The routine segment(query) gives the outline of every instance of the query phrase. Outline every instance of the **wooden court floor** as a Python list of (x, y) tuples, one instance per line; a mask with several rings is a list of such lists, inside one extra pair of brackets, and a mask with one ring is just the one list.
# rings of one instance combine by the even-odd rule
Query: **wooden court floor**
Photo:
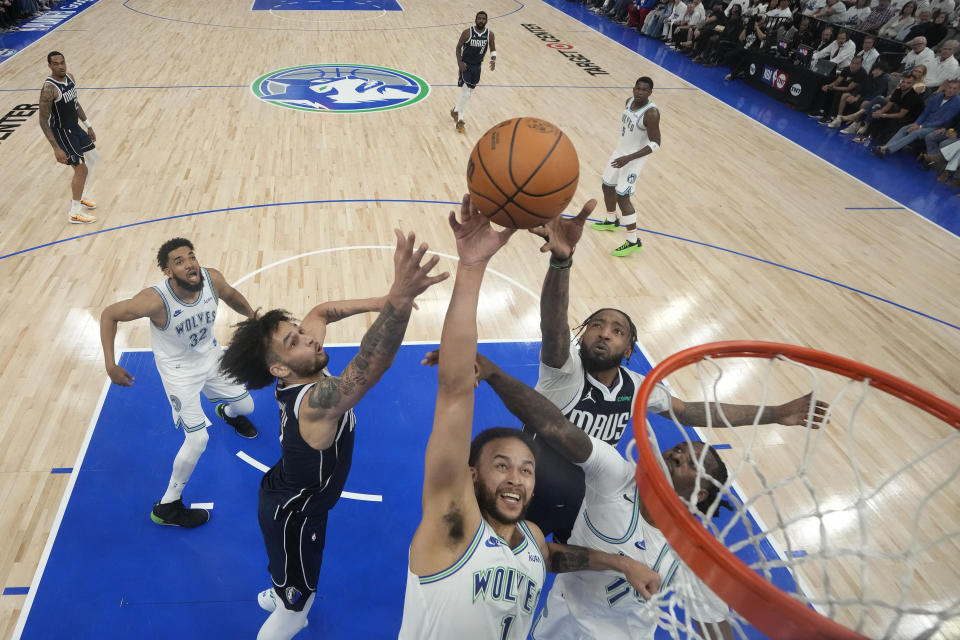
[[(99, 221), (84, 228), (67, 224), (69, 170), (56, 164), (34, 118), (0, 144), (0, 497), (0, 580), (5, 588), (31, 584), (69, 478), (50, 469), (73, 466), (106, 379), (99, 339), (99, 311), (157, 281), (156, 248), (173, 235), (193, 239), (202, 264), (220, 269), (231, 282), (280, 261), (238, 285), (254, 307), (304, 310), (324, 299), (381, 295), (390, 276), (392, 228), (412, 230), (443, 255), (456, 253), (444, 217), (464, 191), (468, 152), (483, 130), (512, 116), (535, 115), (561, 126), (574, 142), (582, 165), (575, 206), (600, 195), (600, 175), (617, 138), (620, 111), (637, 76), (650, 75), (657, 84), (652, 98), (662, 111), (663, 148), (647, 163), (635, 198), (645, 250), (625, 260), (608, 255), (622, 237), (587, 231), (576, 254), (570, 314), (575, 323), (600, 306), (620, 306), (634, 316), (643, 348), (654, 363), (687, 346), (720, 339), (762, 339), (805, 345), (870, 363), (956, 402), (960, 327), (960, 239), (907, 210), (882, 210), (898, 204), (637, 55), (539, 1), (492, 0), (476, 6), (432, 0), (406, 3), (404, 12), (250, 12), (248, 1), (104, 0), (0, 66), (0, 111), (37, 101), (49, 50), (62, 50), (96, 132), (103, 160), (91, 182)], [(260, 101), (250, 90), (251, 81), (276, 69), (328, 62), (374, 65), (407, 71), (431, 85), (429, 97), (404, 109), (358, 114), (321, 114), (285, 109)], [(546, 265), (536, 238), (519, 234), (494, 261), (481, 303), (480, 339), (539, 339), (537, 295)], [(489, 13), (499, 55), (496, 72), (485, 71), (469, 107), (466, 136), (455, 133), (448, 112), (458, 98), (454, 52), (457, 36), (481, 7)], [(451, 288), (439, 285), (425, 295), (407, 333), (408, 340), (437, 340)], [(532, 35), (523, 25), (536, 24), (574, 46), (608, 74), (592, 76)], [(877, 449), (896, 453), (910, 430), (894, 417), (873, 436)], [(10, 635), (26, 596), (0, 596), (0, 638)], [(332, 326), (329, 342), (357, 342), (370, 319), (357, 318)], [(116, 347), (149, 347), (146, 321), (122, 326)], [(782, 428), (769, 446), (770, 464), (798, 446), (800, 435)], [(224, 307), (218, 320), (221, 341), (238, 316)], [(740, 402), (750, 402), (755, 391), (747, 383), (731, 391)], [(679, 396), (697, 398), (696, 386), (676, 382)], [(896, 465), (896, 455), (882, 455), (877, 467)], [(955, 507), (944, 525), (957, 527)]]

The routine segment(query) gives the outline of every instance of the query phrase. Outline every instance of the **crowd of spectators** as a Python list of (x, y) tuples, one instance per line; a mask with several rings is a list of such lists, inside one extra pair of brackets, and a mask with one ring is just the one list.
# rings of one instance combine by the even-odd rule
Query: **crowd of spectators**
[(47, 11), (56, 7), (62, 0), (0, 0), (0, 32), (5, 33), (16, 31), (20, 24)]
[(744, 77), (752, 52), (762, 52), (784, 57), (822, 76), (820, 91), (814, 98), (808, 114), (826, 126), (837, 129), (871, 150), (879, 159), (905, 149), (914, 153), (925, 168), (939, 170), (938, 179), (960, 189), (960, 142), (956, 132), (960, 127), (960, 75), (958, 21), (958, 0), (842, 0), (580, 0), (593, 11), (651, 38), (705, 66), (728, 66), (728, 82)]

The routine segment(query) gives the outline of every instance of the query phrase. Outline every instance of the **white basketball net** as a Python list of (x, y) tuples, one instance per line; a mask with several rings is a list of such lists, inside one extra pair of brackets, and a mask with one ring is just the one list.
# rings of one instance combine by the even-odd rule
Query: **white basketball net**
[[(799, 426), (756, 425), (698, 430), (704, 441), (717, 446), (730, 475), (700, 520), (712, 534), (750, 568), (819, 613), (869, 638), (960, 638), (960, 432), (927, 412), (860, 381), (795, 362), (781, 355), (774, 358), (709, 358), (670, 374), (671, 389), (680, 399), (704, 398), (713, 403), (776, 405), (813, 391), (813, 399), (831, 404), (823, 427), (817, 430)], [(656, 602), (664, 606), (660, 625), (674, 637), (704, 638), (673, 609), (686, 606), (691, 596), (667, 591)], [(647, 429), (653, 451), (660, 452), (692, 437), (672, 416)], [(731, 611), (727, 619), (737, 637), (763, 637), (738, 615)], [(697, 467), (699, 489), (719, 484), (704, 471), (705, 448)], [(708, 517), (720, 509), (722, 498), (734, 506), (733, 518), (721, 520)], [(698, 514), (690, 499), (692, 495), (680, 497), (691, 513)], [(723, 415), (715, 426), (730, 426)], [(658, 456), (663, 472), (668, 468)]]

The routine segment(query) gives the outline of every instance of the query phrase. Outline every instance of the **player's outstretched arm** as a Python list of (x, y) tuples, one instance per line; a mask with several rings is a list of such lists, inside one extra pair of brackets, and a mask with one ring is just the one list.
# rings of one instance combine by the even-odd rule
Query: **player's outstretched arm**
[(596, 206), (596, 200), (591, 199), (584, 206), (576, 217), (569, 219), (559, 216), (552, 219), (545, 225), (530, 230), (546, 241), (539, 251), (551, 253), (550, 264), (543, 283), (540, 300), (542, 344), (540, 358), (545, 365), (557, 369), (561, 368), (566, 362), (569, 356), (570, 340), (570, 329), (568, 319), (570, 269), (576, 245), (582, 235), (584, 223)]
[(469, 28), (462, 32), (456, 47), (456, 57), (458, 68), (461, 72), (466, 70), (466, 64), (462, 60), (462, 50), (468, 39), (469, 39)]
[(496, 49), (495, 38), (494, 34), (491, 30), (489, 33), (489, 49), (491, 54), (490, 63), (490, 71), (495, 70), (496, 62)]
[(321, 322), (325, 324), (331, 324), (357, 314), (378, 311), (382, 311), (387, 300), (386, 296), (371, 298), (331, 301), (327, 301), (312, 308), (304, 318), (304, 322)]
[[(710, 426), (717, 428), (732, 427), (754, 424), (771, 424), (775, 423), (791, 426), (808, 426), (817, 430), (823, 424), (829, 409), (829, 404), (818, 399), (814, 404), (812, 392), (780, 405), (769, 406), (743, 405), (725, 403), (695, 402), (683, 401), (671, 396), (672, 412), (678, 421), (689, 426), (708, 426), (708, 416)], [(659, 414), (665, 417), (672, 418), (669, 411)]]
[(247, 318), (253, 317), (254, 311), (244, 296), (227, 282), (222, 273), (215, 269), (211, 268), (206, 268), (209, 274), (215, 291), (219, 299), (226, 303), (233, 310)]
[(101, 314), (100, 325), (100, 333), (106, 371), (112, 382), (122, 386), (132, 386), (135, 378), (115, 362), (115, 339), (119, 322), (125, 322), (147, 317), (158, 327), (164, 327), (168, 319), (166, 315), (166, 308), (159, 294), (153, 288), (143, 290), (132, 298), (115, 303), (105, 308)]
[(589, 436), (566, 419), (558, 408), (538, 392), (505, 372), (486, 357), (477, 354), (477, 376), (488, 383), (511, 413), (522, 421), (524, 425), (539, 437), (543, 439), (573, 463), (583, 463), (591, 456), (593, 444)]
[(426, 575), (445, 568), (462, 553), (480, 523), (481, 515), (474, 492), (471, 471), (468, 465), (474, 402), (475, 365), (477, 338), (476, 317), (480, 288), (488, 261), (507, 241), (514, 230), (494, 231), (485, 217), (471, 207), (469, 196), (464, 196), (458, 221), (454, 212), (450, 213), (450, 224), (456, 239), (459, 259), (453, 291), (442, 329), (435, 416), (425, 455), (425, 471), (422, 501), (422, 519), (411, 544), (410, 567), (416, 575)]
[(316, 383), (301, 407), (301, 433), (310, 446), (322, 450), (332, 444), (336, 431), (336, 422), (342, 414), (356, 405), (369, 389), (374, 386), (393, 362), (406, 330), (415, 297), (434, 284), (446, 279), (450, 275), (445, 272), (435, 276), (428, 275), (440, 258), (435, 256), (423, 261), (428, 248), (424, 242), (415, 250), (416, 236), (412, 233), (406, 235), (396, 228), (397, 245), (394, 256), (395, 278), (379, 316), (362, 338), (358, 353), (348, 364), (340, 376), (324, 378)]
[(553, 573), (563, 573), (581, 571), (597, 571), (610, 570), (622, 573), (633, 588), (645, 599), (649, 599), (658, 591), (660, 584), (660, 576), (653, 570), (637, 560), (617, 554), (612, 554), (579, 546), (545, 542), (543, 534), (536, 525), (528, 521), (528, 526), (539, 544), (545, 560), (547, 570)]

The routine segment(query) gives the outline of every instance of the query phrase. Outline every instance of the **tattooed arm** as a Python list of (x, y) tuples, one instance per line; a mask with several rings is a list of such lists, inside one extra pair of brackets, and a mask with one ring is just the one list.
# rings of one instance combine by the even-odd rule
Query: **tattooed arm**
[(56, 159), (60, 163), (67, 163), (67, 158), (66, 153), (56, 142), (51, 129), (49, 121), (53, 102), (58, 99), (58, 90), (54, 85), (49, 82), (45, 82), (42, 88), (39, 103), (39, 121), (41, 129), (45, 137), (54, 150)]
[(317, 382), (300, 406), (301, 435), (310, 446), (319, 450), (329, 448), (336, 435), (337, 423), (341, 415), (355, 406), (390, 366), (401, 344), (409, 319), (415, 297), (434, 284), (448, 278), (447, 272), (434, 276), (427, 275), (440, 259), (436, 255), (422, 263), (428, 247), (424, 242), (414, 251), (415, 234), (405, 235), (396, 229), (397, 245), (394, 257), (395, 267), (395, 279), (378, 318), (363, 336), (358, 353), (348, 364), (340, 376), (323, 378)]
[(582, 463), (588, 459), (593, 449), (592, 442), (587, 434), (567, 420), (556, 406), (535, 390), (505, 372), (483, 355), (477, 354), (477, 372), (478, 378), (487, 382), (511, 413), (522, 421), (534, 433), (547, 442), (571, 462)]
[(658, 590), (660, 583), (660, 575), (637, 560), (618, 554), (613, 554), (574, 545), (564, 545), (546, 542), (547, 552), (545, 556), (548, 570), (554, 573), (562, 573), (578, 571), (593, 571), (612, 570), (622, 573), (630, 584), (644, 599), (648, 599)]

